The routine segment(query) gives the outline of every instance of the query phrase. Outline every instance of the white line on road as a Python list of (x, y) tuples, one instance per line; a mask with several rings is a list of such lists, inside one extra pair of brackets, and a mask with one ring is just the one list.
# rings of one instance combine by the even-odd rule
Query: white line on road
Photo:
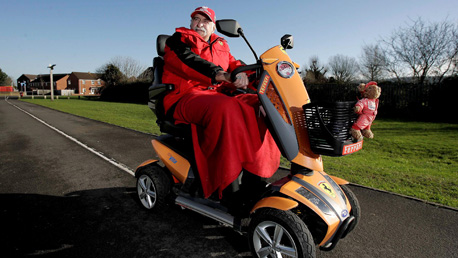
[(82, 147), (96, 155), (112, 164), (113, 165), (126, 172), (133, 176), (134, 176), (134, 174), (133, 170), (129, 168), (129, 167), (106, 156), (102, 153), (92, 148), (81, 142), (75, 138), (63, 132), (42, 120), (32, 114), (17, 106), (7, 101), (6, 102), (11, 105), (35, 119), (46, 126), (67, 138), (76, 143)]

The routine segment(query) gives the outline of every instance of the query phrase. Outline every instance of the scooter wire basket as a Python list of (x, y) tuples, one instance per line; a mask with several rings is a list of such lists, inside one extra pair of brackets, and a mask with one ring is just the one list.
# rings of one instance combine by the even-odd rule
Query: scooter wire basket
[(343, 156), (357, 151), (362, 148), (362, 141), (358, 142), (353, 142), (350, 134), (350, 130), (357, 117), (353, 110), (356, 101), (344, 101), (342, 102), (326, 102), (310, 103), (303, 106), (311, 149), (314, 153), (329, 156)]

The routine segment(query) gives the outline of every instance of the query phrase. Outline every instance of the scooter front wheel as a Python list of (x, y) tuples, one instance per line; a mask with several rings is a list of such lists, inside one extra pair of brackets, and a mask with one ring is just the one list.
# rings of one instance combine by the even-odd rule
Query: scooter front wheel
[(315, 257), (315, 245), (311, 234), (304, 222), (296, 215), (290, 211), (285, 211), (273, 209), (264, 209), (256, 212), (250, 223), (249, 232), (250, 247), (252, 252), (255, 257), (306, 257), (308, 258)]
[(168, 196), (170, 194), (171, 188), (170, 180), (163, 169), (157, 166), (151, 166), (153, 167), (148, 167), (141, 170), (137, 178), (137, 192), (139, 200), (142, 205), (146, 209), (151, 210), (164, 207)]
[(351, 232), (358, 224), (360, 220), (361, 214), (361, 210), (359, 202), (355, 194), (350, 189), (347, 185), (340, 185), (341, 188), (347, 197), (352, 208), (350, 214), (355, 217), (355, 219), (353, 223), (351, 224), (349, 230), (348, 228), (348, 232)]

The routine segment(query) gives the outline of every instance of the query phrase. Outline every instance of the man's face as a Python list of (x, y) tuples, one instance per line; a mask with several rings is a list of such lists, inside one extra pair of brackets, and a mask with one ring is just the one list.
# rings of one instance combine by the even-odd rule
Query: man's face
[(193, 18), (192, 16), (191, 23), (191, 29), (195, 31), (204, 38), (205, 41), (208, 41), (212, 33), (214, 32), (215, 28), (214, 24), (210, 19), (203, 15), (199, 14), (195, 14)]

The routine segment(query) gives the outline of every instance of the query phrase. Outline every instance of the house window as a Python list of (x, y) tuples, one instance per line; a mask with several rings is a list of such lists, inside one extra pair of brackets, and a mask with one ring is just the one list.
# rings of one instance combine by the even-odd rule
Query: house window
[(94, 85), (95, 84), (93, 80), (91, 80), (91, 85)]
[(85, 80), (81, 80), (83, 85), (84, 83), (85, 85)]
[(68, 85), (71, 85), (71, 81), (69, 79), (68, 81)]

